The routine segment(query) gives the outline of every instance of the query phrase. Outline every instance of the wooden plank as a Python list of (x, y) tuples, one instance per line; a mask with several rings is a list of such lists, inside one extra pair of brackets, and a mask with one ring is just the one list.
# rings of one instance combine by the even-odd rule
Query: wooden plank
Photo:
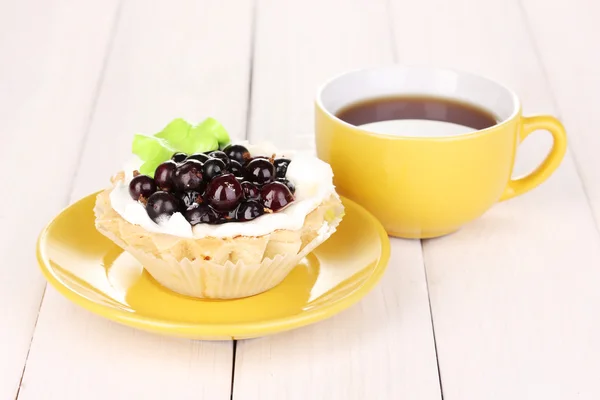
[(0, 2), (0, 118), (2, 122), (0, 154), (0, 170), (4, 171), (3, 194), (0, 199), (0, 254), (2, 261), (0, 270), (0, 399), (13, 399), (17, 393), (35, 325), (45, 282), (38, 269), (35, 254), (35, 241), (41, 229), (66, 203), (89, 115), (116, 6), (116, 1), (79, 2), (62, 0)]
[[(245, 129), (249, 69), (252, 1), (237, 2), (235, 14), (216, 0), (207, 1), (183, 0), (169, 2), (137, 0), (124, 3), (96, 109), (77, 175), (71, 201), (106, 186), (109, 178), (128, 157), (133, 132), (151, 132), (178, 116), (198, 120), (210, 115), (220, 120), (234, 134), (243, 135)], [(50, 288), (44, 299), (24, 378), (20, 399), (116, 399), (133, 398), (156, 399), (230, 399), (232, 356), (232, 342), (204, 342), (174, 339), (140, 332), (105, 320), (73, 305)]]
[[(597, 311), (600, 306), (600, 293), (597, 288), (600, 277), (600, 252), (599, 237), (572, 157), (569, 153), (557, 173), (541, 187), (519, 198), (497, 205), (484, 216), (453, 235), (424, 242), (424, 250), (444, 399), (594, 399), (600, 396), (594, 373), (600, 368), (598, 335), (600, 328)], [(421, 2), (393, 1), (394, 30), (401, 61), (449, 66), (475, 71), (500, 80), (513, 87), (522, 98), (526, 112), (557, 112), (543, 71), (548, 65), (541, 65), (517, 1), (496, 2), (427, 0)], [(522, 173), (540, 161), (549, 145), (548, 137), (540, 134), (529, 138), (519, 150), (517, 170)], [(576, 129), (568, 129), (574, 142), (580, 133)]]
[(441, 399), (440, 394), (427, 297), (427, 291), (418, 242), (394, 239), (390, 266), (380, 284), (359, 303), (331, 319), (290, 332), (253, 340), (237, 342), (234, 389), (234, 399), (266, 399), (270, 398), (301, 399), (399, 399), (404, 398), (427, 399)]
[[(317, 324), (290, 332), (254, 340), (238, 341), (235, 367), (234, 400), (275, 398), (296, 399), (341, 399), (390, 398), (439, 399), (440, 395), (420, 242), (392, 240), (392, 258), (387, 272), (381, 283), (362, 301), (339, 315)], [(392, 62), (393, 58), (386, 3), (382, 1), (350, 2), (339, 0), (292, 2), (258, 1), (250, 136), (253, 141), (268, 140), (281, 147), (310, 148), (313, 144), (313, 99), (318, 85), (331, 76), (351, 68)]]
[(526, 0), (522, 2), (526, 18), (529, 23), (539, 56), (544, 63), (544, 68), (555, 103), (570, 133), (570, 145), (575, 155), (577, 166), (594, 213), (597, 226), (600, 226), (600, 160), (597, 156), (597, 150), (600, 146), (600, 137), (597, 133), (600, 122), (600, 115), (597, 111), (597, 106), (600, 102), (600, 78), (598, 71), (600, 64), (600, 54), (594, 38), (598, 36), (597, 18), (600, 13), (600, 3), (591, 1), (577, 0), (572, 2), (560, 1), (552, 7), (548, 7), (546, 3), (538, 0)]
[(273, 0), (259, 0), (257, 6), (257, 27), (254, 54), (254, 68), (251, 117), (249, 135), (252, 140), (269, 140), (280, 146), (288, 144), (289, 137), (304, 135), (308, 138), (313, 136), (313, 115), (314, 99), (318, 86), (326, 80), (346, 70), (394, 62), (385, 0), (348, 2), (341, 0), (290, 2), (280, 2)]

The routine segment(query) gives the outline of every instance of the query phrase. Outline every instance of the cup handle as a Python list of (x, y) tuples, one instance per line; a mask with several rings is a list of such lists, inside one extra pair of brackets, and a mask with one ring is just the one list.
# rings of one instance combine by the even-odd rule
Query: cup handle
[(519, 144), (534, 131), (542, 129), (549, 131), (553, 137), (553, 144), (551, 150), (541, 164), (533, 171), (528, 175), (515, 179), (511, 179), (500, 199), (500, 201), (509, 199), (525, 193), (543, 183), (556, 169), (560, 164), (566, 152), (567, 144), (567, 139), (565, 129), (559, 120), (551, 116), (541, 115), (543, 116), (521, 117), (521, 128), (519, 136)]

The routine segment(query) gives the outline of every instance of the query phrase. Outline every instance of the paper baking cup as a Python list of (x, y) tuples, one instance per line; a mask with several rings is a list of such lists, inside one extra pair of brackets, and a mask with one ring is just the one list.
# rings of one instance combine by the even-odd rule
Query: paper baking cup
[[(302, 229), (298, 231), (279, 230), (269, 235), (258, 237), (241, 237), (230, 239), (191, 239), (171, 237), (170, 240), (164, 237), (169, 235), (152, 233), (127, 222), (110, 207), (108, 190), (99, 194), (94, 211), (96, 215), (96, 227), (98, 231), (136, 258), (153, 278), (163, 286), (175, 292), (192, 297), (218, 299), (230, 299), (251, 296), (268, 290), (279, 284), (301, 260), (334, 233), (341, 219), (343, 207), (337, 197), (328, 200), (308, 215)], [(220, 260), (225, 251), (229, 252), (227, 261)], [(325, 218), (332, 209), (335, 213), (334, 217)], [(230, 260), (234, 251), (236, 262)]]

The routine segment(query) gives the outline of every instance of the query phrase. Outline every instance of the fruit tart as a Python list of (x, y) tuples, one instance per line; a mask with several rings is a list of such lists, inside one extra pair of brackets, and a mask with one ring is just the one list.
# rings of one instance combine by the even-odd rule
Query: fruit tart
[(228, 299), (246, 297), (266, 291), (280, 283), (302, 259), (331, 235), (342, 219), (344, 209), (332, 183), (333, 174), (330, 166), (312, 155), (277, 151), (271, 144), (253, 145), (245, 141), (231, 142), (226, 131), (218, 121), (210, 118), (195, 126), (182, 119), (175, 119), (160, 132), (153, 135), (134, 135), (132, 149), (133, 159), (124, 169), (112, 177), (110, 186), (98, 194), (94, 210), (97, 230), (135, 257), (158, 283), (174, 292), (198, 298)]

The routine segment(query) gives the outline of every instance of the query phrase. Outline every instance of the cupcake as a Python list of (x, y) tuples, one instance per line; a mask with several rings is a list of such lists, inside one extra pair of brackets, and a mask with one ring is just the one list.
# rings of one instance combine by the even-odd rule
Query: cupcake
[(223, 126), (211, 117), (196, 126), (177, 118), (154, 136), (135, 135), (132, 144), (133, 159), (112, 177), (110, 186), (98, 194), (94, 210), (97, 230), (135, 257), (159, 284), (177, 293), (198, 298), (229, 299), (251, 296), (268, 290), (280, 283), (303, 258), (328, 238), (336, 229), (343, 216), (343, 207), (332, 182), (333, 174), (328, 164), (309, 154), (280, 151), (269, 144), (253, 145), (245, 141), (231, 142)]

